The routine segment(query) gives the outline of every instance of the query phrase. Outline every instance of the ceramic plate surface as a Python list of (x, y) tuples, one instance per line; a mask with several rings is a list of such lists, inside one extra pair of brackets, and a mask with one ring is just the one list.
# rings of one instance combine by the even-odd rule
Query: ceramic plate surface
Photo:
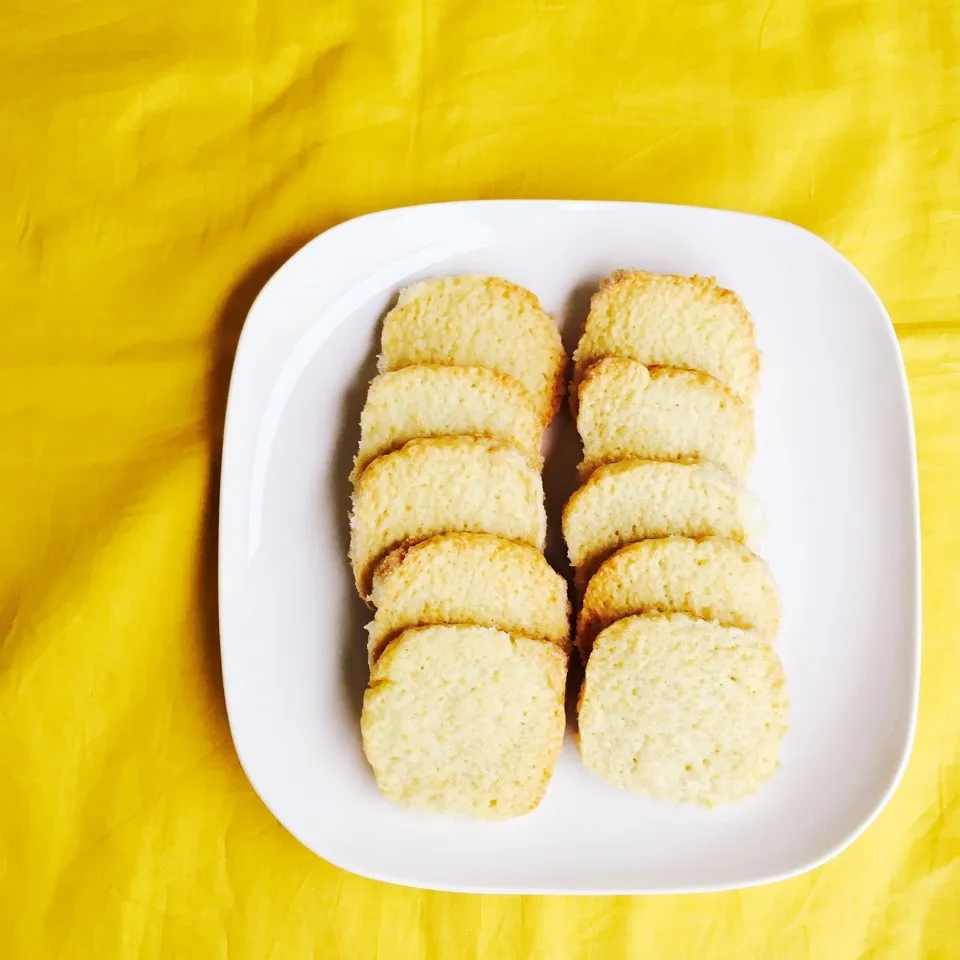
[[(894, 791), (910, 753), (917, 707), (920, 655), (918, 518), (915, 451), (908, 391), (893, 328), (880, 300), (853, 267), (823, 240), (791, 224), (744, 214), (661, 204), (491, 200), (390, 210), (344, 223), (304, 246), (268, 283), (250, 311), (236, 356), (227, 414), (221, 490), (219, 575), (222, 663), (230, 727), (242, 765), (256, 791), (281, 823), (316, 854), (350, 871), (397, 883), (450, 890), (540, 893), (643, 893), (716, 890), (768, 882), (805, 871), (838, 853), (864, 830)], [(764, 363), (756, 410), (758, 451), (748, 483), (766, 507), (767, 528), (756, 549), (769, 561), (781, 592), (784, 614), (779, 646), (792, 694), (791, 724), (776, 777), (745, 802), (712, 810), (670, 805), (612, 789), (582, 767), (570, 732), (546, 798), (536, 811), (512, 822), (486, 823), (409, 812), (382, 799), (361, 750), (358, 719), (366, 672), (364, 630), (370, 614), (355, 596), (347, 560), (348, 475), (358, 439), (359, 412), (375, 365), (380, 320), (401, 286), (419, 278), (475, 272), (501, 275), (533, 290), (560, 325), (571, 350), (599, 279), (619, 267), (713, 276), (742, 296), (755, 321)], [(545, 478), (552, 524), (573, 487), (580, 445), (565, 411), (550, 430)], [(551, 560), (563, 554), (554, 529)]]

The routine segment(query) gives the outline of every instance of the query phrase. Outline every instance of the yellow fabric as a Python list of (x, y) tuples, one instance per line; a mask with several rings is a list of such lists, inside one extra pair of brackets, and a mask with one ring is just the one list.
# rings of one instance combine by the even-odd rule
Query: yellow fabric
[[(227, 2), (223, 0), (46, 0), (3, 4), (0, 13), (0, 424), (0, 955), (6, 958), (561, 958), (955, 958), (960, 950), (960, 630), (960, 25), (953, 0), (926, 3), (819, 0), (672, 3), (581, 0)], [(918, 434), (923, 523), (925, 648), (918, 741), (903, 785), (879, 820), (849, 851), (813, 874), (762, 889), (703, 897), (560, 899), (449, 895), (390, 887), (343, 873), (302, 849), (267, 813), (242, 775), (227, 731), (219, 672), (215, 587), (215, 496), (222, 414), (234, 343), (251, 299), (277, 265), (308, 238), (343, 219), (381, 208), (446, 198), (561, 197), (657, 200), (749, 210), (793, 220), (828, 238), (867, 275), (894, 316), (909, 374)]]

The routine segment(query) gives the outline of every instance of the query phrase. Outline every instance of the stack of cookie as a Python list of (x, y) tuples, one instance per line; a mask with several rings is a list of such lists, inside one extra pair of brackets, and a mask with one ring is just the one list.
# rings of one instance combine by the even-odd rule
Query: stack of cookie
[(566, 583), (542, 557), (546, 523), (541, 475), (540, 441), (562, 398), (565, 358), (557, 329), (532, 293), (498, 278), (468, 276), (420, 282), (405, 289), (383, 323), (379, 376), (372, 382), (361, 418), (361, 441), (355, 464), (350, 554), (357, 590), (376, 611), (367, 633), (371, 673), (361, 720), (364, 749), (383, 794), (415, 808), (490, 818), (514, 817), (536, 807), (544, 793), (564, 734), (563, 698), (569, 649), (569, 608)]
[(564, 508), (563, 529), (581, 598), (576, 641), (587, 667), (579, 705), (580, 752), (587, 767), (612, 784), (669, 800), (714, 804), (734, 801), (753, 791), (776, 770), (778, 747), (786, 729), (788, 701), (783, 671), (773, 646), (779, 623), (779, 600), (766, 564), (746, 546), (756, 528), (757, 506), (743, 484), (754, 449), (753, 399), (761, 366), (752, 322), (739, 297), (706, 278), (653, 275), (642, 271), (619, 271), (605, 281), (595, 296), (576, 354), (571, 402), (584, 448), (580, 486)]

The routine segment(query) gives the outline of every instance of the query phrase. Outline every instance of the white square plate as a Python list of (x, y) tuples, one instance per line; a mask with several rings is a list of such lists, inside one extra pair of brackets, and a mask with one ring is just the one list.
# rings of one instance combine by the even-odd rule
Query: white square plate
[[(909, 756), (916, 716), (920, 659), (918, 518), (914, 437), (904, 370), (889, 317), (872, 289), (845, 259), (818, 237), (785, 222), (729, 212), (651, 204), (544, 201), (459, 202), (386, 211), (339, 225), (302, 248), (267, 284), (251, 310), (237, 351), (226, 422), (221, 495), (219, 575), (223, 675), (231, 730), (242, 765), (263, 801), (286, 828), (315, 853), (351, 871), (388, 881), (438, 889), (532, 893), (641, 893), (714, 890), (768, 882), (805, 871), (838, 853), (867, 827), (895, 789)], [(792, 693), (791, 724), (776, 777), (747, 802), (712, 810), (668, 805), (612, 789), (583, 769), (569, 733), (546, 799), (536, 811), (513, 822), (485, 823), (413, 813), (381, 799), (361, 750), (357, 717), (366, 676), (364, 624), (370, 615), (355, 596), (347, 560), (348, 474), (358, 438), (359, 414), (375, 361), (380, 319), (400, 287), (420, 277), (476, 272), (502, 275), (534, 291), (560, 324), (571, 349), (598, 279), (619, 267), (711, 276), (741, 294), (755, 321), (764, 363), (757, 413), (758, 452), (749, 483), (767, 508), (767, 534), (757, 547), (770, 563), (781, 591), (785, 615), (779, 645)], [(555, 524), (563, 497), (573, 489), (578, 448), (574, 426), (564, 412), (554, 426), (546, 470), (547, 501)]]

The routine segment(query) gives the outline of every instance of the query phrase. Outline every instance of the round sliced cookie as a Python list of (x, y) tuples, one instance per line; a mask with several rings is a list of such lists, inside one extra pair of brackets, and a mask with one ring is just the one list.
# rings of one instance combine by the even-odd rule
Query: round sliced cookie
[(567, 657), (556, 644), (541, 640), (514, 637), (494, 628), (458, 625), (437, 625), (407, 629), (389, 644), (373, 667), (370, 683), (364, 697), (361, 726), (364, 751), (374, 771), (378, 787), (392, 801), (418, 809), (490, 819), (517, 817), (537, 807), (545, 792), (565, 733), (564, 697)]
[(598, 633), (614, 622), (630, 615), (675, 611), (728, 626), (757, 630), (773, 642), (779, 629), (780, 601), (768, 565), (740, 542), (718, 537), (695, 540), (684, 536), (645, 540), (622, 547), (602, 563), (588, 583), (577, 620), (577, 645), (583, 659), (588, 657)]
[(572, 403), (576, 398), (576, 389), (589, 366), (601, 358), (614, 356), (634, 359), (644, 364), (697, 370), (716, 378), (734, 394), (749, 403), (757, 389), (761, 357), (756, 345), (753, 322), (738, 295), (719, 286), (714, 278), (654, 274), (639, 270), (618, 270), (603, 281), (592, 301), (582, 338), (575, 352), (574, 388), (571, 392)]
[(724, 469), (740, 482), (744, 480), (755, 449), (753, 409), (732, 395), (720, 382), (700, 372), (663, 367), (648, 368), (638, 361), (622, 358), (605, 358), (589, 366), (580, 384), (577, 426), (585, 450), (580, 470), (582, 480), (599, 465), (629, 458), (641, 458), (675, 461), (708, 461)]
[(386, 553), (404, 543), (450, 532), (484, 532), (543, 548), (546, 520), (541, 477), (514, 446), (503, 442), (474, 437), (445, 437), (410, 441), (399, 450), (378, 458), (369, 464), (355, 483), (350, 524), (350, 557), (358, 592), (367, 599), (373, 567)]
[(352, 476), (354, 480), (374, 458), (398, 449), (411, 439), (463, 435), (481, 436), (512, 443), (526, 456), (531, 466), (538, 471), (543, 467), (540, 447), (544, 426), (527, 391), (514, 379), (484, 368), (432, 365), (415, 365), (377, 376), (371, 383), (360, 420), (361, 438)]
[(581, 755), (586, 766), (608, 783), (664, 800), (712, 805), (734, 802), (756, 791), (778, 768), (777, 753), (788, 726), (789, 698), (783, 670), (775, 651), (761, 634), (675, 614), (668, 616), (634, 616), (619, 620), (600, 633), (586, 667), (578, 711)]
[(420, 281), (402, 290), (396, 306), (385, 316), (381, 338), (380, 372), (385, 372), (416, 364), (479, 366), (513, 377), (529, 391), (542, 422), (549, 423), (559, 406), (565, 386), (566, 359), (558, 329), (532, 292), (500, 278), (471, 275)]
[(549, 566), (542, 553), (533, 547), (487, 534), (459, 533), (435, 536), (417, 543), (403, 546), (387, 555), (374, 569), (371, 598), (377, 614), (367, 628), (369, 662), (374, 663), (385, 646), (395, 635), (411, 626), (442, 623), (459, 623), (495, 627), (512, 634), (549, 640), (568, 652), (570, 648), (570, 608), (566, 581)]
[(639, 540), (677, 535), (696, 538), (720, 536), (739, 541), (749, 540), (760, 526), (759, 505), (748, 491), (734, 483), (724, 472), (709, 464), (683, 464), (635, 459), (602, 466), (568, 500), (563, 510), (562, 525), (571, 563), (576, 569), (577, 583), (582, 589), (600, 563), (621, 546)]

